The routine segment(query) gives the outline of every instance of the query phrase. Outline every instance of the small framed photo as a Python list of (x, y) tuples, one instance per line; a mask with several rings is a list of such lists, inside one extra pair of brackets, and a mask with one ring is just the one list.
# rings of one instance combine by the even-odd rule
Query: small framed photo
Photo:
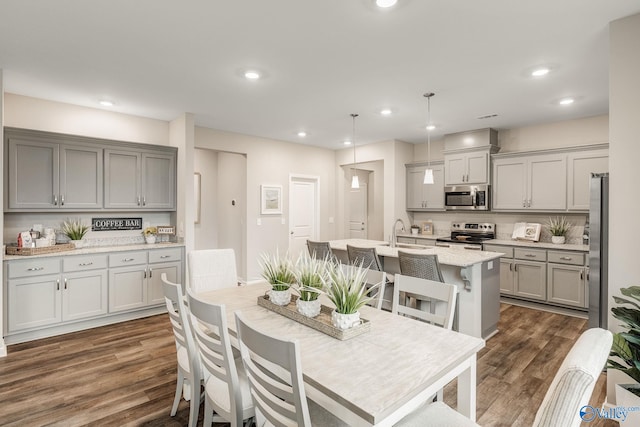
[(422, 222), (421, 233), (421, 234), (432, 235), (433, 233), (433, 223), (430, 221), (424, 221), (426, 222)]
[(272, 214), (282, 214), (282, 185), (261, 185), (261, 214), (267, 215)]

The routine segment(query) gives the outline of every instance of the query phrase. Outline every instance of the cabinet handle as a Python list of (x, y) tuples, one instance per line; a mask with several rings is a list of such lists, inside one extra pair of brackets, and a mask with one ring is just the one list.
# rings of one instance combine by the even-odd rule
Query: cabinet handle
[(34, 271), (40, 271), (44, 270), (44, 267), (34, 267), (33, 268), (29, 268), (26, 270), (31, 272)]
[(584, 278), (584, 270), (581, 270), (580, 275), (580, 279), (583, 280)]
[(537, 257), (537, 255), (533, 254), (525, 254), (526, 257), (533, 258)]
[(167, 255), (163, 255), (159, 257), (162, 259), (170, 258), (172, 256)]
[(143, 278), (146, 279), (147, 277), (147, 271), (145, 267)]
[(60, 288), (60, 280), (58, 279), (56, 281), (57, 289), (59, 292)]
[(514, 264), (514, 271), (517, 272), (518, 271), (517, 268), (518, 264)]
[(441, 247), (447, 247), (447, 248), (451, 246), (448, 244), (444, 244), (436, 243), (436, 246)]
[(478, 251), (482, 250), (481, 246), (464, 246), (464, 249), (471, 250), (478, 250)]
[(141, 200), (139, 195), (137, 198), (137, 205), (140, 206), (141, 204)]
[(67, 285), (67, 278), (65, 278), (64, 281), (64, 289), (66, 290), (68, 288)]
[(149, 268), (149, 278), (152, 278), (152, 268)]
[(509, 267), (510, 271), (513, 271), (513, 264), (511, 263), (509, 263)]
[(57, 195), (54, 195), (54, 199), (53, 203), (55, 207), (56, 206), (58, 205), (58, 199)]
[(80, 263), (79, 266), (89, 266), (93, 264), (93, 262), (90, 262), (86, 263)]
[(60, 197), (61, 206), (64, 206), (64, 195), (61, 194)]
[(143, 203), (142, 201), (143, 206), (146, 206), (146, 197), (143, 197)]
[(531, 206), (531, 199), (528, 199), (527, 202), (527, 207), (530, 208)]
[(559, 259), (564, 260), (568, 261), (572, 260), (572, 257), (564, 256)]
[(123, 262), (130, 262), (136, 260), (133, 258), (126, 258), (121, 261)]
[(526, 199), (523, 199), (523, 201), (522, 206), (525, 207), (526, 207)]

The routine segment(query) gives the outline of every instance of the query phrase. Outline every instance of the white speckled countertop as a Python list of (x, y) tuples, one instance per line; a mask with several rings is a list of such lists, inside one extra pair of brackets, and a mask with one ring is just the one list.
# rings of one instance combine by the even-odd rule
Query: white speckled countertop
[(581, 244), (555, 244), (548, 242), (534, 242), (511, 240), (504, 240), (494, 239), (482, 242), (485, 244), (506, 245), (511, 246), (533, 248), (544, 249), (561, 250), (572, 251), (589, 252), (589, 246)]
[(22, 260), (47, 257), (79, 255), (116, 252), (140, 250), (149, 250), (176, 247), (183, 247), (185, 243), (175, 243), (167, 242), (167, 243), (145, 244), (147, 243), (138, 244), (111, 246), (94, 246), (66, 251), (42, 254), (34, 255), (10, 255), (4, 254), (4, 260)]

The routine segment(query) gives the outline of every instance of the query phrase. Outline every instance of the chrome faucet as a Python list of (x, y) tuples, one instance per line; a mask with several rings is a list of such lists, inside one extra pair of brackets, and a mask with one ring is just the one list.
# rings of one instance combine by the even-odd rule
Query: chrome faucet
[(401, 231), (405, 231), (405, 225), (402, 219), (398, 218), (399, 219), (396, 219), (393, 226), (392, 227), (392, 235), (390, 244), (391, 248), (396, 247), (397, 239), (397, 234), (396, 230), (398, 222), (401, 224)]

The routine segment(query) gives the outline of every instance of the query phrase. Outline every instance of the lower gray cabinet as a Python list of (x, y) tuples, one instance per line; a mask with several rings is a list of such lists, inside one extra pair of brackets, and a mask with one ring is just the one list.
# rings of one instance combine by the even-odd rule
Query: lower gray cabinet
[(104, 315), (108, 312), (107, 300), (108, 286), (108, 276), (106, 270), (96, 270), (94, 271), (67, 273), (65, 272), (62, 285), (62, 321), (69, 321)]
[(546, 263), (530, 261), (514, 261), (515, 274), (514, 295), (526, 298), (543, 301), (546, 300)]
[(501, 258), (500, 263), (500, 293), (506, 295), (514, 295), (514, 281), (515, 277), (513, 269), (514, 265), (513, 261), (510, 259)]
[(60, 274), (24, 278), (12, 279), (8, 281), (8, 299), (7, 303), (8, 309), (8, 332), (14, 332), (34, 328), (43, 327), (59, 323), (62, 319), (60, 284)]

